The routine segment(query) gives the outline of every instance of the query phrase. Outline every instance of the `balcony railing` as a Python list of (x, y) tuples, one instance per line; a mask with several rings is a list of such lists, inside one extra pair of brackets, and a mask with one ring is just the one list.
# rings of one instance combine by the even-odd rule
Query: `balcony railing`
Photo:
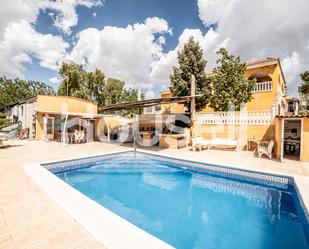
[(260, 82), (256, 83), (256, 85), (253, 91), (254, 92), (262, 92), (271, 91), (273, 90), (273, 86), (272, 81), (268, 81), (266, 82)]
[(222, 112), (200, 113), (196, 113), (194, 116), (194, 122), (198, 124), (219, 125), (271, 125), (272, 123), (272, 118), (273, 116), (271, 111), (256, 111), (254, 112)]

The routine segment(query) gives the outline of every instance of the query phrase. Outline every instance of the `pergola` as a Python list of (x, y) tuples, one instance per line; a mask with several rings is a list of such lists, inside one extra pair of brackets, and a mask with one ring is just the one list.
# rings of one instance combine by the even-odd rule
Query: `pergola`
[[(137, 108), (144, 108), (158, 105), (174, 103), (190, 103), (191, 105), (190, 112), (191, 110), (191, 116), (195, 111), (195, 98), (198, 97), (202, 96), (202, 93), (197, 95), (186, 96), (176, 97), (160, 98), (145, 100), (122, 103), (99, 107), (99, 111), (115, 111), (132, 109)], [(170, 140), (176, 141), (176, 144), (178, 144), (178, 140), (184, 137), (178, 134), (169, 134), (165, 136), (170, 136)], [(133, 140), (134, 151), (136, 154), (136, 139), (134, 135), (133, 134), (134, 142)], [(151, 119), (155, 118), (156, 114), (151, 115)]]
[(159, 105), (163, 104), (178, 103), (186, 103), (190, 102), (196, 98), (202, 96), (202, 94), (198, 94), (198, 95), (187, 96), (175, 97), (164, 98), (160, 98), (145, 100), (130, 102), (128, 102), (99, 107), (100, 112), (101, 111), (113, 111), (130, 109), (137, 108), (142, 108)]

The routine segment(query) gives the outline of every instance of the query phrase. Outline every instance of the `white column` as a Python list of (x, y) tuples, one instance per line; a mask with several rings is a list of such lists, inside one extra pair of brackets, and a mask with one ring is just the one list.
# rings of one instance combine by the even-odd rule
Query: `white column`
[(62, 131), (61, 130), (62, 136), (62, 140), (63, 144), (65, 144), (67, 140), (68, 136), (67, 138), (67, 130), (66, 128), (67, 124), (68, 114), (66, 114), (65, 119), (65, 123), (64, 123)]
[(48, 141), (47, 134), (47, 128), (48, 118), (48, 114), (46, 113), (43, 118), (43, 135), (42, 139), (45, 143), (46, 142)]

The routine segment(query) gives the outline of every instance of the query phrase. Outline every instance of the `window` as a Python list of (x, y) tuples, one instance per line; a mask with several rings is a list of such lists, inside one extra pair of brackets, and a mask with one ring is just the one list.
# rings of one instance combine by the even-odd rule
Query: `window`
[(25, 107), (21, 106), (21, 116), (25, 115), (24, 114), (24, 108)]

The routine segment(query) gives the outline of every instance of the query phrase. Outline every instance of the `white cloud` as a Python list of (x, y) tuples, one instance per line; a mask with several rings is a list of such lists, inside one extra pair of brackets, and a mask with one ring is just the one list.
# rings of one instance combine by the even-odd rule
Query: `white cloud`
[(110, 26), (106, 26), (101, 30), (91, 28), (81, 31), (78, 35), (77, 43), (68, 59), (81, 63), (91, 70), (97, 67), (101, 69), (108, 75), (112, 77), (116, 77), (124, 80), (130, 86), (148, 88), (160, 88), (160, 82), (154, 82), (151, 76), (151, 72), (157, 62), (163, 55), (163, 50), (162, 46), (165, 41), (163, 35), (171, 32), (166, 21), (156, 17), (151, 18), (147, 18), (144, 23), (138, 23), (122, 28)]
[(8, 1), (4, 1), (1, 3), (0, 14), (0, 41), (2, 41), (5, 33), (5, 31), (10, 23), (17, 22), (25, 21), (29, 23), (35, 22), (36, 18), (36, 17), (39, 12), (39, 8), (38, 4), (34, 1), (25, 1), (12, 0)]
[(0, 74), (4, 74), (10, 77), (23, 77), (24, 68), (23, 63), (31, 63), (32, 60), (30, 56), (38, 59), (40, 66), (54, 70), (58, 70), (59, 63), (64, 59), (68, 45), (60, 36), (44, 35), (36, 32), (31, 24), (25, 21), (18, 22), (13, 22), (8, 24), (3, 35), (3, 39), (0, 43)]
[(70, 33), (71, 31), (71, 27), (77, 25), (78, 21), (78, 16), (76, 12), (76, 6), (80, 5), (89, 8), (95, 7), (103, 5), (103, 1), (99, 0), (60, 0), (56, 1), (46, 1), (42, 4), (42, 8), (46, 9), (50, 9), (56, 11), (55, 15), (53, 15), (54, 22), (54, 26), (55, 26), (60, 30), (65, 33)]
[(57, 77), (53, 77), (49, 79), (49, 82), (54, 85), (59, 83), (60, 81)]
[(54, 19), (54, 25), (63, 31), (69, 33), (72, 26), (76, 25), (78, 20), (76, 12), (76, 6), (81, 5), (89, 8), (102, 5), (102, 1), (98, 0), (59, 0), (55, 1), (47, 0), (42, 0), (38, 1), (34, 0), (12, 0), (1, 3), (0, 14), (0, 75), (4, 74), (10, 77), (24, 77), (24, 64), (32, 62), (32, 58), (36, 58), (42, 67), (54, 70), (58, 70), (59, 65), (65, 58), (69, 45), (63, 40), (61, 36), (56, 36), (49, 34), (44, 34), (38, 33), (35, 29), (35, 24), (40, 10), (50, 10), (55, 11), (47, 13)]
[(151, 72), (151, 78), (155, 81), (159, 82), (163, 84), (165, 83), (167, 88), (169, 81), (169, 76), (172, 72), (172, 67), (178, 65), (177, 56), (177, 52), (183, 49), (184, 44), (188, 41), (190, 36), (193, 36), (195, 40), (199, 42), (204, 52), (204, 56), (208, 61), (208, 65), (212, 66), (215, 64), (216, 58), (215, 54), (217, 49), (223, 44), (217, 43), (219, 42), (217, 33), (211, 29), (204, 35), (199, 29), (185, 29), (179, 38), (177, 47), (173, 50), (169, 51), (167, 54), (163, 54), (157, 62), (154, 65)]
[(103, 5), (104, 1), (96, 0), (11, 0), (2, 2), (0, 10), (0, 74), (5, 74), (11, 77), (23, 77), (25, 64), (32, 63), (33, 58), (37, 59), (42, 67), (57, 70), (60, 63), (64, 60), (72, 60), (85, 65), (87, 69), (101, 68), (107, 75), (125, 80), (130, 86), (161, 90), (168, 87), (170, 74), (173, 65), (177, 65), (177, 53), (192, 34), (199, 41), (205, 53), (205, 57), (208, 61), (208, 68), (215, 66), (216, 56), (215, 52), (220, 46), (224, 46), (233, 53), (241, 56), (243, 60), (257, 59), (266, 56), (280, 56), (290, 92), (295, 94), (297, 85), (299, 81), (299, 73), (309, 68), (309, 20), (306, 15), (309, 11), (309, 5), (308, 0), (272, 0), (264, 1), (262, 5), (259, 0), (198, 0), (199, 16), (205, 25), (215, 24), (217, 28), (211, 28), (206, 34), (198, 29), (185, 29), (179, 38), (177, 48), (166, 53), (163, 52), (163, 46), (171, 31), (167, 22), (159, 18), (147, 18), (144, 23), (137, 23), (123, 28), (111, 26), (107, 26), (100, 30), (93, 28), (85, 29), (78, 34), (72, 52), (68, 54), (69, 45), (59, 36), (38, 33), (35, 29), (38, 13), (43, 9), (54, 21), (54, 25), (63, 33), (70, 34), (71, 28), (78, 23), (78, 16), (75, 9), (78, 5), (90, 8)]
[(282, 64), (282, 68), (283, 66), (285, 76), (288, 83), (288, 87), (295, 96), (296, 94), (297, 86), (299, 85), (301, 81), (299, 75), (302, 72), (307, 69), (308, 70), (309, 69), (308, 60), (307, 61), (296, 52), (294, 51), (291, 56), (288, 56), (283, 59)]
[[(217, 37), (217, 44), (222, 43), (233, 53), (240, 55), (245, 60), (256, 59), (271, 55), (281, 57), (284, 70), (288, 85), (289, 93), (296, 94), (297, 85), (299, 81), (298, 77), (299, 73), (306, 69), (309, 69), (309, 52), (307, 48), (309, 44), (309, 20), (307, 17), (309, 10), (309, 4), (308, 0), (297, 0), (293, 1), (285, 0), (270, 0), (261, 2), (260, 0), (224, 0), (220, 1), (210, 0), (198, 0), (199, 15), (202, 21), (207, 25), (216, 23), (218, 28), (214, 31)], [(210, 58), (215, 55), (209, 54)], [(209, 39), (205, 36), (205, 40)], [(212, 47), (216, 46), (213, 43)]]

